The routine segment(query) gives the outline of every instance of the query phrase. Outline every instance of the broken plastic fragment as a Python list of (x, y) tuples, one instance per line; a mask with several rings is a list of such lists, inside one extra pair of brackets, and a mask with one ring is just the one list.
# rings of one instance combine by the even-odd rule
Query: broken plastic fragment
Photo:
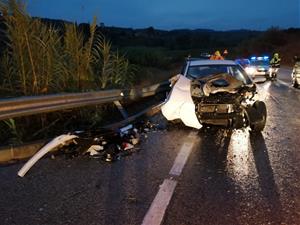
[(107, 162), (111, 162), (116, 160), (119, 159), (118, 153), (119, 154), (121, 149), (119, 145), (115, 144), (109, 144), (105, 150), (105, 154), (106, 153), (102, 159)]
[(99, 151), (105, 150), (104, 149), (104, 147), (99, 145), (94, 145), (90, 146), (90, 147), (86, 152), (90, 154), (91, 156), (95, 155), (99, 155)]
[(100, 145), (94, 145), (90, 146), (91, 147), (87, 150), (89, 151), (90, 150), (100, 151), (104, 150), (104, 147)]
[(134, 148), (134, 145), (129, 143), (124, 142), (123, 144), (122, 142), (122, 149), (125, 151), (129, 150)]
[(95, 138), (94, 139), (95, 142), (100, 142), (100, 138), (97, 137)]
[(135, 145), (139, 143), (139, 138), (133, 138), (129, 141), (134, 145)]
[(127, 133), (129, 133), (127, 132), (131, 129), (133, 129), (133, 125), (131, 124), (128, 125), (122, 128), (120, 128), (120, 134), (123, 135)]
[(148, 128), (144, 128), (145, 133), (146, 132), (149, 132), (151, 130)]
[(113, 160), (113, 159), (112, 155), (108, 153), (106, 156), (106, 157), (105, 161), (110, 162), (114, 161)]
[(74, 134), (81, 134), (85, 132), (80, 130), (79, 131), (75, 131)]
[(92, 156), (99, 155), (101, 154), (97, 151), (93, 149), (92, 149), (88, 151), (89, 155)]
[(18, 172), (18, 176), (23, 177), (34, 164), (41, 158), (46, 154), (52, 150), (60, 147), (65, 146), (73, 142), (79, 136), (68, 134), (63, 134), (65, 135), (61, 135), (55, 138), (39, 150)]

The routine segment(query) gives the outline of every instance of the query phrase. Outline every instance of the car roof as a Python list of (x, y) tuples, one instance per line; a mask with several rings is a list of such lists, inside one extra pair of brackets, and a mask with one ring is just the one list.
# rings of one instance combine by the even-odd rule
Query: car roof
[(249, 61), (250, 63), (250, 60), (246, 58), (239, 58), (234, 61), (247, 61), (248, 62)]
[(196, 59), (187, 60), (189, 61), (189, 66), (193, 66), (210, 65), (237, 65), (234, 61), (230, 60), (210, 60)]

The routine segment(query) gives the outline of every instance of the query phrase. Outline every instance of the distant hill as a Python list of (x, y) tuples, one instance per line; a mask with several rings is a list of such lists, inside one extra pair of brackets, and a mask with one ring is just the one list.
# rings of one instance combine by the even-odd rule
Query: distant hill
[[(217, 49), (229, 49), (231, 53), (235, 56), (245, 57), (255, 53), (259, 54), (268, 52), (269, 53), (276, 50), (287, 51), (286, 49), (290, 49), (295, 54), (300, 50), (292, 48), (297, 42), (297, 38), (300, 32), (299, 29), (276, 30), (264, 32), (260, 31), (240, 29), (241, 30), (218, 31), (210, 29), (185, 29), (163, 30), (152, 27), (141, 29), (128, 28), (111, 26), (105, 26), (101, 24), (97, 27), (97, 31), (103, 33), (107, 39), (111, 40), (114, 48), (125, 48), (135, 46), (155, 48), (161, 48), (171, 50), (180, 51), (194, 49), (211, 52)], [(46, 24), (54, 27), (64, 33), (64, 25), (72, 23), (68, 21), (43, 18), (33, 18), (35, 19), (39, 19)], [(82, 31), (88, 38), (89, 34), (89, 24), (87, 23), (76, 24), (81, 32)], [(0, 51), (3, 47), (5, 37), (0, 33)], [(0, 17), (0, 28), (1, 30), (5, 28), (1, 16)]]
[[(155, 29), (154, 27), (150, 27), (142, 29), (137, 29), (109, 26), (105, 26), (102, 24), (97, 29), (104, 34), (107, 38), (111, 40), (114, 46), (119, 47), (137, 46), (158, 47), (181, 50), (186, 49), (205, 49), (226, 48), (230, 48), (234, 47), (244, 40), (250, 39), (258, 36), (262, 33), (261, 31), (245, 30), (217, 31), (210, 29), (177, 29), (166, 31), (168, 30)], [(65, 23), (72, 23), (67, 21), (43, 18), (39, 18), (47, 24), (63, 30)], [(87, 36), (89, 33), (89, 24), (86, 23), (82, 23), (77, 25)]]

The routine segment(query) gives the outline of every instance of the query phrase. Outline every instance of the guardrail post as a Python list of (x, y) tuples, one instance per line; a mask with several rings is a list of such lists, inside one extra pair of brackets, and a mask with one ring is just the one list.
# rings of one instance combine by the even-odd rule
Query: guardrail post
[(128, 114), (120, 102), (121, 101), (114, 101), (114, 103), (124, 118), (125, 119), (129, 118), (128, 117)]

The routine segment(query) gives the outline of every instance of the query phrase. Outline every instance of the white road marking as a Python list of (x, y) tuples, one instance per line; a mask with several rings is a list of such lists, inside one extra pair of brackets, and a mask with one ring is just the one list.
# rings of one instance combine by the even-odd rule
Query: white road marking
[(142, 225), (160, 225), (162, 222), (167, 208), (175, 190), (176, 184), (177, 186), (177, 181), (168, 179), (165, 179), (163, 183), (160, 187), (159, 191), (151, 205), (151, 206), (146, 215), (144, 218)]
[[(270, 98), (271, 99), (276, 103), (280, 105), (281, 104), (279, 98), (275, 97), (274, 95), (270, 93), (269, 88), (271, 87), (271, 83), (267, 83), (267, 84), (261, 86), (257, 86), (260, 99), (262, 100), (266, 100)], [(274, 84), (276, 85), (281, 84), (290, 88), (294, 91), (300, 91), (292, 87), (291, 86), (290, 84), (279, 79), (277, 79), (277, 83)]]
[(188, 136), (188, 138), (195, 138), (197, 136), (197, 132), (191, 132)]
[(290, 87), (291, 87), (291, 83), (288, 83), (279, 79), (277, 79), (277, 82), (285, 86)]
[(192, 148), (194, 144), (193, 142), (185, 142), (182, 147), (176, 158), (172, 168), (171, 169), (169, 174), (172, 176), (180, 176), (188, 158), (191, 152)]
[(280, 68), (279, 71), (284, 71), (288, 73), (291, 73), (293, 69), (291, 68)]
[(269, 95), (269, 96), (273, 101), (279, 105), (281, 104), (279, 100), (277, 100), (279, 99), (274, 96), (270, 94)]
[(293, 87), (291, 83), (286, 82), (279, 79), (277, 79), (278, 83), (279, 83), (291, 89), (296, 92), (299, 92), (299, 89)]
[(169, 175), (174, 176), (169, 179), (165, 179), (159, 190), (148, 211), (143, 221), (142, 225), (160, 225), (162, 222), (167, 208), (176, 188), (177, 182), (174, 178), (180, 176), (195, 143), (196, 137), (197, 137), (196, 132), (191, 132), (188, 136), (186, 142), (182, 146), (177, 156), (171, 169)]

